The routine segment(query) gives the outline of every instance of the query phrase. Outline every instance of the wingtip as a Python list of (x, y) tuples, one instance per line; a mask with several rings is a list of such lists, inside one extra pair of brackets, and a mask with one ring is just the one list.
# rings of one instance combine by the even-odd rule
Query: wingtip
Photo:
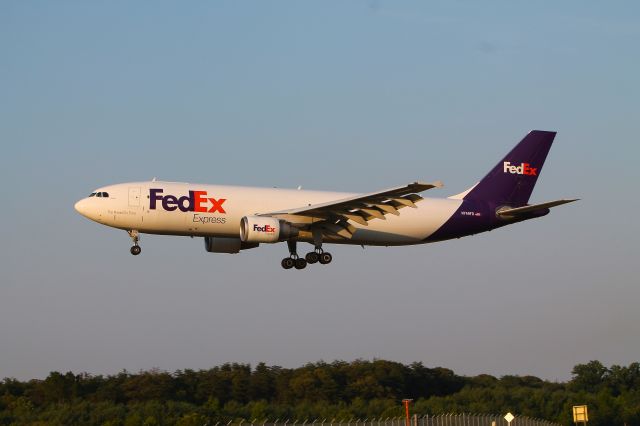
[(438, 180), (439, 181), (431, 182), (416, 181), (412, 183), (413, 185), (428, 186), (439, 188), (445, 187), (442, 181)]

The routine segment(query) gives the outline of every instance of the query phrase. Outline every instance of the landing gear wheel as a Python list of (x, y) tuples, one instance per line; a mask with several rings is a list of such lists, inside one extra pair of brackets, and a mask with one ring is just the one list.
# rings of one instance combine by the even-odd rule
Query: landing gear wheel
[(291, 258), (289, 257), (282, 259), (281, 266), (285, 269), (291, 269), (294, 265), (295, 261)]
[(132, 240), (133, 244), (135, 244), (131, 247), (130, 251), (132, 255), (136, 256), (140, 254), (141, 252), (141, 248), (138, 244), (140, 238), (139, 236), (139, 232), (136, 230), (128, 230), (127, 232)]
[(294, 265), (296, 269), (300, 270), (306, 268), (307, 264), (307, 262), (305, 259), (299, 258), (294, 261), (295, 265)]
[(305, 259), (309, 264), (314, 264), (318, 262), (319, 261), (319, 257), (318, 253), (314, 252), (310, 252), (306, 254)]
[(319, 262), (324, 265), (325, 264), (329, 264), (332, 260), (332, 256), (330, 253), (326, 252), (323, 253), (319, 255)]

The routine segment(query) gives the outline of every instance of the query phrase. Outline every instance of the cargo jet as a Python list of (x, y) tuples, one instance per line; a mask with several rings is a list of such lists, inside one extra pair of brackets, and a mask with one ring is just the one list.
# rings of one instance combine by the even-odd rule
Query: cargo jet
[[(528, 202), (556, 133), (548, 131), (531, 131), (478, 183), (462, 193), (445, 198), (425, 198), (419, 194), (430, 189), (443, 187), (441, 182), (414, 182), (407, 185), (365, 194), (287, 189), (209, 185), (157, 181), (125, 183), (99, 188), (75, 204), (75, 209), (82, 215), (96, 222), (127, 231), (133, 242), (130, 252), (134, 255), (140, 254), (139, 238), (141, 233), (203, 237), (206, 251), (216, 253), (235, 253), (264, 244), (287, 242), (289, 253), (280, 263), (284, 269), (303, 269), (309, 264), (329, 264), (332, 260), (331, 254), (323, 249), (325, 243), (384, 246), (413, 245), (440, 241), (472, 235), (548, 214), (551, 208), (577, 199), (563, 199), (535, 204)], [(311, 243), (314, 248), (303, 257), (298, 255), (297, 242)]]

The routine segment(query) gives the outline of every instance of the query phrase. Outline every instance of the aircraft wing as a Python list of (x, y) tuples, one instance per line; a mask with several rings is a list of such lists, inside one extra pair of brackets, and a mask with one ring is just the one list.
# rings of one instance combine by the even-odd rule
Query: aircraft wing
[(407, 185), (366, 194), (346, 198), (333, 201), (286, 210), (261, 214), (261, 216), (275, 217), (289, 221), (299, 227), (308, 228), (313, 226), (321, 228), (326, 232), (336, 234), (349, 239), (356, 229), (347, 222), (352, 221), (366, 226), (373, 219), (384, 219), (387, 214), (400, 215), (399, 210), (405, 207), (417, 208), (415, 203), (423, 199), (418, 193), (429, 189), (444, 186), (439, 180), (433, 183), (414, 182)]
[(499, 210), (496, 214), (501, 217), (508, 218), (512, 218), (537, 210), (545, 209), (580, 200), (578, 199), (560, 199), (562, 200), (557, 200), (538, 204), (530, 205), (514, 208), (508, 208)]

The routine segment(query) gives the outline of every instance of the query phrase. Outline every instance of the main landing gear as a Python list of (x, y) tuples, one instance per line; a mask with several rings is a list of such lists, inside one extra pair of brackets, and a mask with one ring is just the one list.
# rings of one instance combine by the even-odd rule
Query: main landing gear
[(284, 269), (290, 269), (294, 267), (297, 269), (302, 269), (306, 268), (307, 264), (312, 264), (319, 263), (324, 265), (330, 263), (332, 260), (332, 256), (329, 252), (324, 252), (320, 244), (316, 244), (314, 251), (307, 253), (304, 258), (300, 258), (297, 253), (297, 242), (292, 240), (287, 241), (290, 254), (290, 256), (282, 260), (281, 264)]
[(131, 231), (127, 231), (132, 240), (134, 245), (130, 248), (130, 251), (132, 255), (136, 256), (140, 254), (141, 252), (141, 248), (138, 244), (139, 240), (139, 232), (136, 230), (129, 230)]

